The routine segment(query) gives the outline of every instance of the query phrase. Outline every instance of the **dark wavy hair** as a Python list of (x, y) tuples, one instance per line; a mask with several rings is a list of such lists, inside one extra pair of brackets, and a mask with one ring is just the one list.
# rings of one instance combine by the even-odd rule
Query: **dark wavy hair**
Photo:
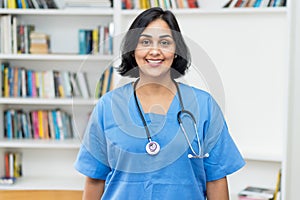
[(189, 50), (186, 44), (182, 35), (177, 21), (175, 16), (171, 11), (165, 10), (165, 11), (159, 7), (155, 7), (146, 10), (136, 17), (126, 34), (122, 42), (121, 49), (122, 61), (117, 71), (123, 76), (134, 77), (139, 77), (139, 73), (136, 61), (133, 55), (135, 50), (137, 46), (140, 35), (149, 24), (157, 19), (161, 19), (165, 21), (171, 29), (172, 33), (176, 46), (175, 55), (176, 55), (171, 66), (172, 70), (171, 69), (171, 74), (172, 78), (177, 78), (185, 74), (191, 63), (191, 59)]

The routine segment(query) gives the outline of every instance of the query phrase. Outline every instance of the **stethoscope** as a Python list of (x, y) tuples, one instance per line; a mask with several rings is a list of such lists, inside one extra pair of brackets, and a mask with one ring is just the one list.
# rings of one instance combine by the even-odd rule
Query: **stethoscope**
[[(197, 129), (196, 120), (194, 116), (190, 111), (186, 110), (185, 110), (182, 99), (181, 93), (177, 83), (174, 79), (173, 81), (175, 84), (178, 94), (180, 104), (181, 108), (177, 115), (177, 119), (181, 129), (188, 143), (189, 147), (192, 152), (192, 154), (188, 154), (188, 158), (204, 158), (209, 156), (208, 152), (207, 154), (201, 155), (202, 151), (201, 150), (201, 146), (199, 137)], [(156, 155), (159, 153), (160, 149), (160, 145), (156, 142), (152, 140), (150, 132), (145, 119), (142, 112), (137, 99), (136, 90), (136, 86), (139, 80), (139, 79), (135, 81), (134, 86), (134, 96), (135, 102), (139, 112), (140, 118), (142, 119), (143, 125), (147, 135), (148, 142), (146, 145), (146, 152), (150, 155)], [(193, 121), (194, 129), (196, 133), (196, 135), (198, 146), (198, 154), (197, 154), (188, 138), (187, 134), (183, 125), (182, 116), (184, 115), (189, 116), (192, 120)]]

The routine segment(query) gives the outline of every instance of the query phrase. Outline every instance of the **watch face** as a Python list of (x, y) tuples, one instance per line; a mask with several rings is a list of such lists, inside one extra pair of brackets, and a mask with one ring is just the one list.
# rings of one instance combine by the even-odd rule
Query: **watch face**
[(153, 141), (150, 141), (146, 146), (146, 152), (150, 155), (155, 155), (159, 153), (160, 149), (160, 147), (158, 143)]

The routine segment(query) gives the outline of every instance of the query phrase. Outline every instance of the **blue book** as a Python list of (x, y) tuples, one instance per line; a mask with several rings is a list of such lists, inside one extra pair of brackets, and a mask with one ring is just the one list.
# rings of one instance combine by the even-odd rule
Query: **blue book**
[(60, 139), (60, 131), (58, 126), (56, 114), (56, 110), (53, 110), (51, 111), (52, 113), (53, 122), (55, 134), (55, 139)]
[(92, 53), (93, 49), (92, 48), (93, 45), (91, 44), (93, 44), (92, 35), (93, 30), (86, 30), (85, 34), (86, 40), (86, 54), (88, 54)]
[(8, 109), (5, 113), (6, 122), (6, 126), (7, 130), (6, 136), (8, 139), (12, 139), (13, 138), (13, 134), (12, 121), (12, 117), (10, 109), (9, 111)]
[(256, 8), (257, 7), (259, 7), (262, 1), (263, 0), (256, 0), (255, 4), (252, 6)]
[(24, 136), (24, 138), (30, 138), (29, 134), (29, 130), (26, 114), (24, 112), (21, 114), (21, 122), (22, 126), (21, 126), (23, 130)]
[(17, 85), (18, 83), (17, 90), (17, 97), (21, 97), (21, 93), (22, 87), (21, 83), (22, 79), (22, 71), (19, 67), (18, 70), (18, 78)]
[(84, 29), (80, 29), (78, 34), (79, 38), (79, 54), (82, 55), (86, 54), (86, 31)]
[(22, 4), (22, 0), (17, 0), (17, 6), (20, 10), (21, 9), (23, 8)]
[(32, 71), (31, 70), (27, 70), (27, 95), (28, 97), (32, 97)]

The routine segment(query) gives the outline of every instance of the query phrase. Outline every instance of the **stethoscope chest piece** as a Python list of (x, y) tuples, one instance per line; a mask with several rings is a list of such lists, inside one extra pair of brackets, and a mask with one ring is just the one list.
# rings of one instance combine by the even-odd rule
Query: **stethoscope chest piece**
[(146, 146), (146, 152), (150, 155), (156, 155), (158, 154), (160, 150), (160, 146), (157, 142), (153, 141), (149, 141)]

